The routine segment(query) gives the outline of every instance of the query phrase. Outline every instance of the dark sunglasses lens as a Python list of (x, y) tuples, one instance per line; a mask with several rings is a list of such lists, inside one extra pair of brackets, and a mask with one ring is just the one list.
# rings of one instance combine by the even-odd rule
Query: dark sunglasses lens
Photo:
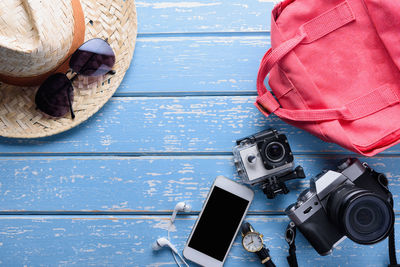
[(111, 70), (114, 65), (115, 61), (115, 55), (112, 49), (109, 44), (105, 41), (101, 39), (96, 38), (88, 41), (75, 51), (70, 60), (70, 68), (75, 72), (87, 76), (99, 76), (103, 75), (107, 73)]
[(70, 81), (65, 74), (57, 73), (47, 78), (43, 84), (39, 88), (36, 94), (35, 98), (35, 102), (38, 109), (47, 114), (54, 117), (61, 117), (65, 115), (69, 110), (69, 106), (68, 93), (72, 104), (73, 98), (73, 89), (72, 85)]

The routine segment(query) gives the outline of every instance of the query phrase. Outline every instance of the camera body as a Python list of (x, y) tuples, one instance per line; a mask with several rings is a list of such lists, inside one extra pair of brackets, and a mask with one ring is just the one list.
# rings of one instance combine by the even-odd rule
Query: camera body
[(288, 140), (284, 134), (279, 134), (275, 129), (263, 131), (258, 133), (236, 141), (237, 145), (233, 148), (234, 161), (239, 175), (243, 182), (250, 185), (260, 184), (264, 192), (268, 198), (273, 198), (276, 194), (281, 193), (285, 194), (289, 192), (284, 183), (287, 180), (298, 178), (304, 178), (305, 176), (302, 167), (297, 167), (294, 171), (294, 159), (289, 145)]
[(338, 166), (338, 171), (325, 171), (310, 180), (310, 188), (303, 191), (298, 198), (297, 202), (287, 207), (286, 212), (288, 216), (320, 255), (327, 255), (331, 253), (333, 248), (347, 237), (360, 244), (375, 244), (388, 236), (394, 225), (394, 214), (391, 201), (392, 197), (387, 187), (388, 182), (384, 175), (369, 168), (366, 164), (362, 164), (358, 159), (344, 159)]

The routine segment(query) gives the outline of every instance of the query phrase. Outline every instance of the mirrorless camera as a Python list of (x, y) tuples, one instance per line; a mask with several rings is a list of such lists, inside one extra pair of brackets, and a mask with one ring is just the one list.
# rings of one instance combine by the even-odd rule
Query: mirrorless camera
[(240, 176), (244, 183), (252, 185), (260, 184), (263, 191), (270, 199), (274, 198), (276, 194), (287, 194), (289, 191), (285, 185), (285, 181), (297, 178), (305, 178), (304, 170), (299, 166), (294, 169), (294, 159), (287, 139), (284, 134), (280, 134), (274, 129), (258, 133), (236, 141), (237, 145), (233, 150), (235, 165)]
[(376, 172), (355, 158), (340, 161), (337, 171), (324, 171), (310, 181), (310, 188), (302, 192), (298, 198), (297, 202), (289, 206), (286, 210), (288, 216), (320, 255), (329, 255), (334, 247), (347, 237), (360, 244), (374, 244), (386, 238), (390, 233), (394, 224), (394, 214), (391, 200), (392, 198), (387, 186), (388, 182), (384, 174)]

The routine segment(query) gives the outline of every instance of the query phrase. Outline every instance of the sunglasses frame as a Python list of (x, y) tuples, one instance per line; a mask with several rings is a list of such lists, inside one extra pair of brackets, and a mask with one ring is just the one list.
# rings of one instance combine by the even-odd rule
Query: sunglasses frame
[[(68, 86), (67, 91), (67, 95), (69, 108), (71, 116), (71, 120), (75, 118), (75, 114), (73, 110), (72, 103), (70, 95), (70, 88), (72, 88), (72, 94), (74, 90), (73, 83), (73, 82), (79, 75), (83, 75), (78, 72), (74, 72), (72, 68), (69, 68), (66, 73), (55, 73), (46, 78), (46, 79), (39, 88), (51, 77), (54, 75), (59, 74), (63, 74), (69, 81), (71, 86)], [(101, 40), (105, 42), (109, 45), (108, 42), (108, 38), (104, 39), (100, 38), (93, 38), (89, 40), (88, 40), (81, 45), (63, 62), (60, 65), (64, 64), (66, 61), (70, 60), (73, 55), (84, 45), (89, 42), (96, 39)], [(113, 75), (117, 72), (116, 71), (112, 69), (111, 70), (104, 74), (104, 75), (111, 74), (109, 75)], [(69, 73), (72, 73), (73, 76), (70, 79), (68, 76)], [(43, 112), (47, 115), (55, 117), (51, 115), (41, 110)], [(86, 62), (90, 62), (90, 59), (86, 61)], [(41, 109), (36, 106), (36, 109)], [(114, 56), (115, 58), (115, 54), (113, 50)], [(94, 53), (91, 57), (91, 59), (94, 55)], [(84, 67), (87, 64), (85, 63)], [(38, 92), (36, 92), (37, 96)], [(84, 69), (83, 66), (82, 69)], [(112, 50), (111, 46), (110, 47)], [(101, 76), (103, 75), (98, 75)]]

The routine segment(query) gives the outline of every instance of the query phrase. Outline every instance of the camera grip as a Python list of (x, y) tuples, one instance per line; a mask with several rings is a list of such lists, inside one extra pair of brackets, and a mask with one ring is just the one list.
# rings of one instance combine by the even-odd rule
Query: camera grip
[(324, 256), (330, 254), (334, 244), (344, 236), (338, 231), (336, 226), (330, 222), (323, 208), (321, 208), (304, 222), (301, 224), (297, 225), (297, 227), (300, 231), (306, 238), (313, 247), (320, 255)]

